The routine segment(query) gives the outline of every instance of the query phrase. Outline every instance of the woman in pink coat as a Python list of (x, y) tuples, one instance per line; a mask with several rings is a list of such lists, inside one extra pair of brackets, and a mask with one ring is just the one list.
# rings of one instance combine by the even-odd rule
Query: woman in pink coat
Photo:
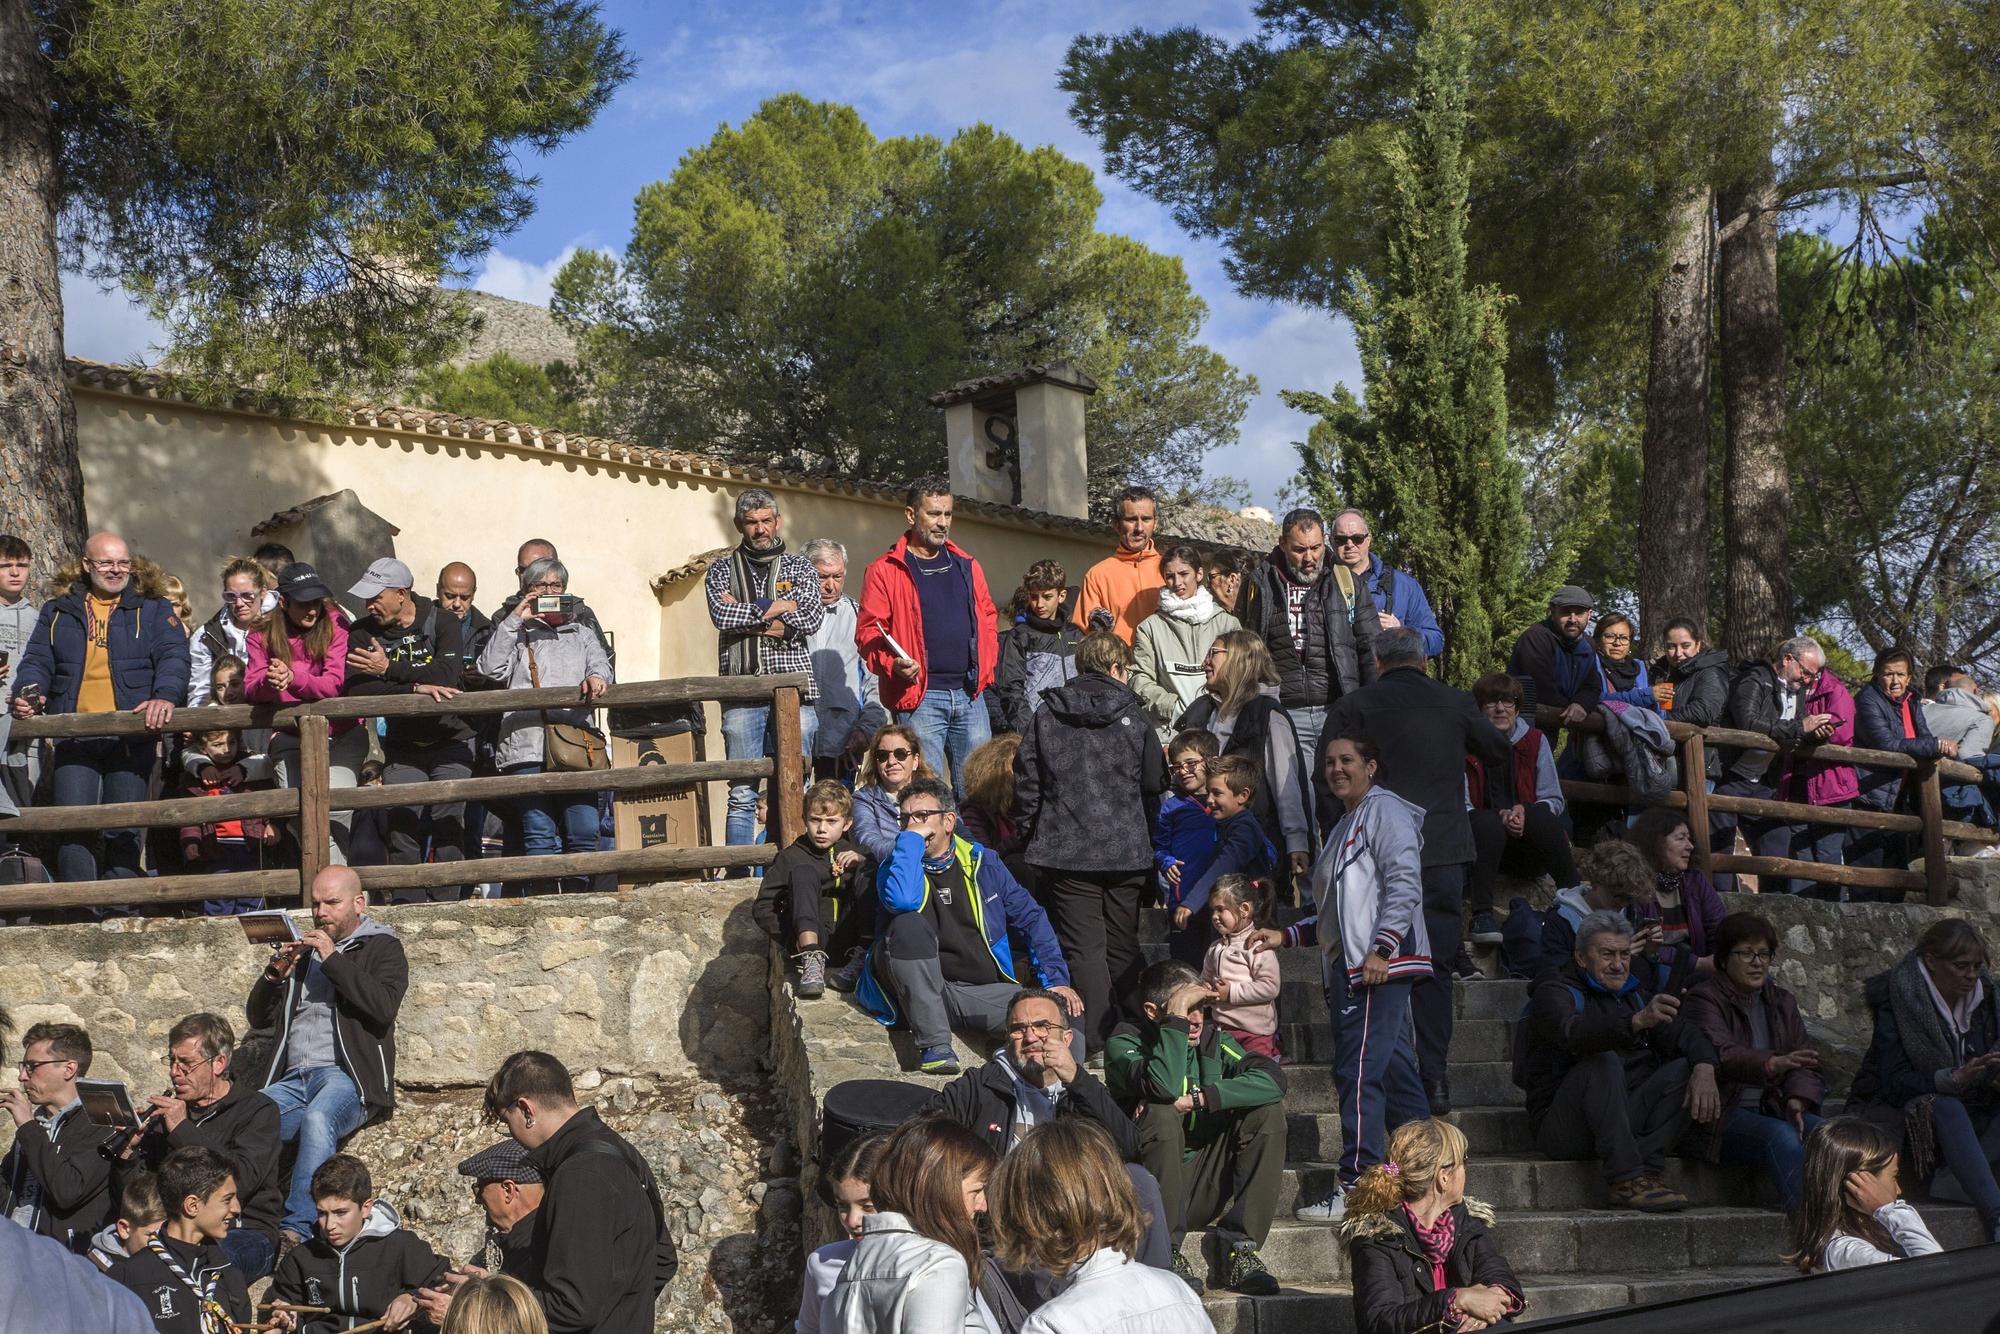
[[(1815, 759), (1809, 750), (1787, 754), (1778, 785), (1778, 799), (1821, 807), (1846, 809), (1852, 806), (1859, 795), (1859, 777), (1851, 764)], [(1854, 698), (1842, 681), (1831, 671), (1823, 669), (1810, 682), (1798, 709), (1801, 717), (1822, 713), (1834, 717), (1835, 726), (1825, 745), (1854, 746), (1856, 708)], [(1851, 829), (1832, 825), (1795, 825), (1790, 854), (1797, 859), (1832, 865), (1843, 864)], [(1806, 896), (1838, 900), (1840, 887), (1802, 880), (1789, 882), (1790, 891)]]
[[(348, 621), (313, 567), (302, 562), (286, 566), (279, 575), (279, 600), (260, 628), (248, 634), (245, 697), (252, 702), (301, 703), (338, 697), (343, 693), (348, 647)], [(335, 720), (330, 727), (330, 785), (336, 789), (357, 787), (360, 768), (367, 755), (367, 734), (356, 720)], [(281, 727), (273, 731), (270, 748), (276, 778), (290, 789), (299, 787), (299, 736), (296, 727)], [(330, 857), (334, 864), (346, 865), (352, 812), (333, 812)]]

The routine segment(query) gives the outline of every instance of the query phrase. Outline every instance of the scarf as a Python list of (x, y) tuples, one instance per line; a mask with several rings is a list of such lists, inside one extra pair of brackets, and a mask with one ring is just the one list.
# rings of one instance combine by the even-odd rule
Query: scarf
[(1624, 692), (1635, 688), (1641, 664), (1637, 657), (1615, 660), (1599, 654), (1600, 666), (1612, 692)]
[[(786, 550), (784, 542), (780, 541), (767, 552), (753, 552), (742, 542), (728, 557), (730, 594), (740, 603), (751, 603), (768, 598), (773, 600), (782, 595), (775, 586), (774, 573)], [(729, 675), (756, 675), (760, 666), (760, 646), (765, 637), (761, 633), (738, 631), (729, 637), (726, 648)]]
[(226, 1334), (230, 1321), (229, 1313), (218, 1298), (220, 1269), (208, 1273), (205, 1282), (198, 1282), (185, 1270), (156, 1234), (147, 1242), (147, 1247), (194, 1296), (197, 1304), (201, 1334)]
[(1401, 1206), (1415, 1237), (1432, 1267), (1433, 1291), (1443, 1291), (1448, 1285), (1446, 1267), (1456, 1243), (1455, 1210), (1447, 1209), (1427, 1228), (1422, 1225), (1408, 1203)]
[(1198, 586), (1194, 595), (1185, 599), (1178, 597), (1163, 586), (1159, 591), (1159, 609), (1161, 613), (1175, 620), (1194, 625), (1202, 625), (1215, 616), (1220, 609), (1208, 588)]
[[(1906, 1057), (1914, 1069), (1921, 1071), (1955, 1069), (1964, 1062), (1968, 1030), (1974, 1016), (1974, 1003), (1963, 1008), (1963, 1021), (1945, 1007), (1921, 962), (1920, 952), (1913, 950), (1889, 974), (1888, 999)], [(1913, 1179), (1926, 1179), (1935, 1168), (1937, 1151), (1932, 1116), (1936, 1094), (1914, 1098), (1905, 1109), (1905, 1126), (1909, 1151), (1909, 1169)], [(1977, 995), (1983, 999), (1986, 979), (1982, 977)]]

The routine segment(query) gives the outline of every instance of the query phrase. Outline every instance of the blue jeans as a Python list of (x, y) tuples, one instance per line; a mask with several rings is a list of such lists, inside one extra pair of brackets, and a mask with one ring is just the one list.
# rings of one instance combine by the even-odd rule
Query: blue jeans
[(336, 1066), (297, 1069), (261, 1091), (280, 1108), (281, 1142), (298, 1141), (297, 1156), (286, 1200), (282, 1229), (307, 1239), (313, 1234), (316, 1212), (310, 1188), (313, 1173), (338, 1150), (340, 1141), (362, 1125), (368, 1115), (358, 1090), (347, 1073)]
[(226, 1233), (218, 1245), (230, 1262), (240, 1270), (246, 1283), (252, 1283), (275, 1270), (276, 1249), (271, 1239), (262, 1232), (244, 1226), (234, 1226)]
[[(52, 801), (55, 806), (88, 806), (145, 801), (158, 745), (154, 736), (74, 739), (55, 743), (52, 762)], [(65, 882), (85, 882), (101, 878), (93, 834), (67, 834), (57, 849), (55, 879)], [(102, 831), (104, 878), (140, 875), (142, 832), (135, 828)]]
[[(722, 728), (726, 757), (730, 759), (770, 758), (777, 730), (772, 716), (774, 705), (755, 705), (725, 706), (722, 711)], [(757, 841), (756, 805), (760, 781), (753, 779), (731, 780), (729, 787), (725, 831), (726, 844), (732, 846), (752, 844)], [(817, 732), (817, 716), (809, 705), (800, 709), (801, 736), (804, 756), (811, 757)]]
[[(547, 796), (515, 797), (515, 809), (520, 825), (523, 856), (540, 856), (597, 851), (599, 844), (599, 815), (596, 794), (587, 792)], [(545, 772), (541, 763), (508, 766), (503, 772), (512, 775), (529, 775)]]
[(964, 798), (963, 770), (966, 759), (992, 736), (985, 702), (961, 689), (947, 689), (932, 685), (916, 709), (896, 712), (896, 721), (909, 725), (918, 734), (924, 758), (942, 778), (948, 778), (958, 799)]
[(2000, 1118), (1990, 1111), (1974, 1116), (1956, 1096), (1939, 1095), (1932, 1105), (1933, 1128), (1941, 1163), (1950, 1169), (1965, 1198), (1976, 1208), (1989, 1239), (2000, 1240), (2000, 1185), (1996, 1185), (1994, 1166), (1996, 1155), (1992, 1140), (2000, 1129)]
[(1406, 1122), (1427, 1118), (1431, 1111), (1417, 1069), (1410, 1009), (1411, 983), (1404, 979), (1375, 986), (1350, 988), (1344, 967), (1323, 958), (1326, 1003), (1335, 1034), (1334, 1076), (1343, 1136), (1339, 1172), (1343, 1190), (1352, 1185), (1362, 1170), (1384, 1160), (1389, 1132)]
[[(1795, 1211), (1799, 1202), (1802, 1175), (1803, 1145), (1802, 1135), (1785, 1118), (1768, 1116), (1741, 1106), (1725, 1111), (1721, 1131), (1720, 1153), (1723, 1161), (1767, 1172), (1776, 1186), (1786, 1213)], [(1821, 1117), (1808, 1113), (1802, 1117), (1806, 1134), (1821, 1123)]]

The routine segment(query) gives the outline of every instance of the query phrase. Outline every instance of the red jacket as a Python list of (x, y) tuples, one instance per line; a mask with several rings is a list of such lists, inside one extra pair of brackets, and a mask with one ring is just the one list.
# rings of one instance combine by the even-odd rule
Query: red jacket
[[(915, 710), (927, 692), (928, 677), (921, 611), (914, 579), (905, 561), (907, 533), (883, 555), (866, 567), (856, 626), (856, 644), (868, 669), (879, 677), (881, 702), (888, 711)], [(998, 653), (997, 613), (980, 564), (949, 541), (944, 548), (965, 566), (973, 598), (977, 632), (974, 650), (975, 696), (993, 683)], [(907, 683), (893, 674), (894, 652), (884, 640), (884, 630), (919, 664), (916, 681)]]

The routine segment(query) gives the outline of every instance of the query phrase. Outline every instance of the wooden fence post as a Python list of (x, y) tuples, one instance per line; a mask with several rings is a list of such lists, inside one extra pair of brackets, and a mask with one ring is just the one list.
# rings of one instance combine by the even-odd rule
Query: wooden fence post
[(1924, 766), (1919, 787), (1919, 813), (1921, 818), (1927, 900), (1931, 906), (1942, 907), (1949, 897), (1949, 880), (1948, 845), (1944, 834), (1940, 773), (1935, 763)]
[(299, 827), (301, 900), (308, 909), (311, 905), (311, 886), (317, 875), (329, 865), (330, 817), (330, 747), (328, 718), (316, 715), (303, 715), (298, 720), (300, 746), (298, 758), (301, 807)]
[(1711, 874), (1711, 851), (1709, 837), (1709, 816), (1705, 764), (1705, 743), (1702, 735), (1698, 732), (1687, 735), (1682, 744), (1681, 759), (1681, 775), (1686, 804), (1688, 831), (1692, 842), (1695, 865), (1705, 874)]
[(794, 687), (777, 687), (773, 693), (774, 737), (773, 747), (774, 771), (768, 807), (776, 827), (776, 843), (779, 848), (787, 847), (803, 833), (805, 773), (802, 733), (800, 692)]

